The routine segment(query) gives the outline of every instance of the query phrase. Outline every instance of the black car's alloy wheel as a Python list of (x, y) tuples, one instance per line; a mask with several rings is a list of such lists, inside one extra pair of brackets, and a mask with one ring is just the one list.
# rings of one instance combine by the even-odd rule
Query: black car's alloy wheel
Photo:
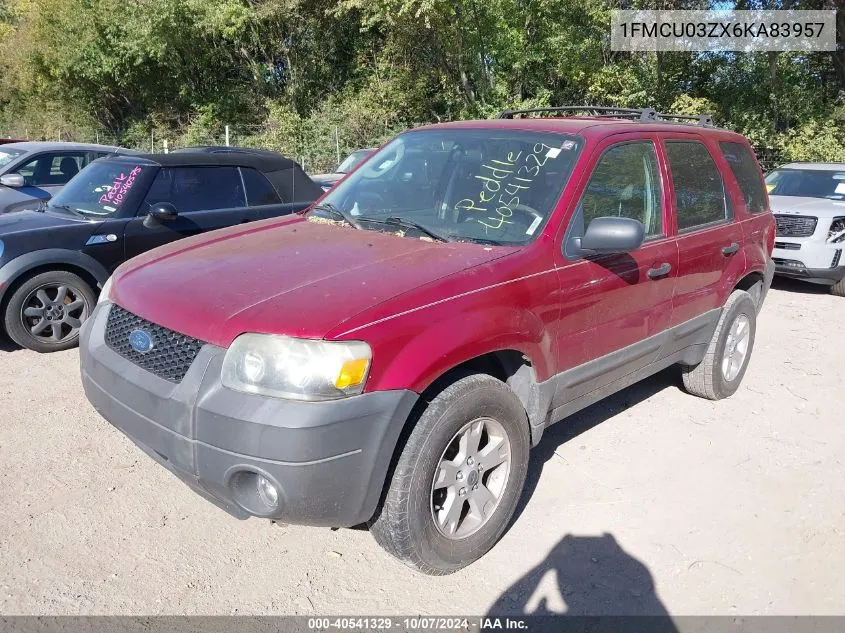
[(78, 343), (79, 329), (94, 307), (96, 300), (93, 290), (83, 279), (68, 271), (52, 271), (37, 275), (26, 281), (15, 290), (6, 308), (5, 321), (7, 333), (18, 345), (40, 352), (56, 351), (71, 348)]

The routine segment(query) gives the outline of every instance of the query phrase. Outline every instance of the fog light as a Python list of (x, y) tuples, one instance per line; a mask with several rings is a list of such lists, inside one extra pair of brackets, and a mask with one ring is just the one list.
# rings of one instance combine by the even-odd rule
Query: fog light
[(259, 499), (268, 506), (275, 508), (278, 502), (278, 492), (274, 485), (269, 480), (259, 474), (257, 477), (257, 484)]
[(278, 515), (281, 509), (282, 501), (282, 495), (278, 485), (269, 478), (255, 471), (241, 470), (232, 475), (229, 484), (232, 495), (232, 500), (248, 512), (256, 516), (270, 517)]

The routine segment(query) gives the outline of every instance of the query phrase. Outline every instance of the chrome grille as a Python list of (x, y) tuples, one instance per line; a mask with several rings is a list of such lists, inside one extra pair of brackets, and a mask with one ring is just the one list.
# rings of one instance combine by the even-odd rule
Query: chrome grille
[[(107, 320), (105, 336), (106, 344), (113, 350), (133, 363), (159, 377), (174, 383), (180, 383), (202, 346), (203, 342), (152, 323), (116, 305), (112, 305)], [(142, 330), (152, 338), (153, 346), (148, 352), (142, 353), (135, 350), (130, 344), (130, 333), (136, 330)]]
[(807, 237), (813, 235), (817, 224), (818, 218), (811, 216), (787, 215), (780, 215), (776, 214), (775, 217), (777, 228), (777, 236), (784, 237)]

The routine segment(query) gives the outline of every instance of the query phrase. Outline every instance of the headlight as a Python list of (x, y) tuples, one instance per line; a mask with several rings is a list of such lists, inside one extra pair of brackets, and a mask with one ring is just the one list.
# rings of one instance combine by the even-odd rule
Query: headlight
[(833, 219), (829, 229), (829, 233), (827, 241), (830, 243), (839, 243), (845, 241), (845, 217), (837, 217)]
[(113, 276), (110, 276), (105, 283), (104, 283), (98, 299), (97, 305), (110, 300), (110, 293), (112, 282)]
[(236, 339), (228, 349), (223, 362), (222, 375), (222, 385), (234, 390), (296, 400), (329, 400), (359, 394), (363, 391), (372, 356), (369, 345), (359, 341), (340, 342), (300, 339), (285, 336), (258, 334), (243, 334)]

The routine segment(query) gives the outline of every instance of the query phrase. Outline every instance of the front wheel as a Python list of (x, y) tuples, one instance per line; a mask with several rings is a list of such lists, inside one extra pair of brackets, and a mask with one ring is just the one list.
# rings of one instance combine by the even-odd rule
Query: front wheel
[(520, 401), (508, 386), (491, 376), (476, 374), (459, 379), (434, 397), (418, 419), (400, 455), (381, 510), (369, 527), (381, 547), (413, 568), (431, 575), (445, 575), (456, 571), (478, 559), (494, 546), (505, 530), (516, 508), (526, 477), (530, 442), (527, 415)]
[(841, 279), (830, 287), (830, 291), (833, 295), (841, 297), (845, 297), (845, 278)]
[(34, 276), (24, 282), (12, 293), (5, 311), (5, 327), (10, 338), (20, 346), (39, 352), (49, 352), (68, 349), (78, 344), (79, 329), (96, 304), (96, 297), (91, 287), (80, 277), (67, 271), (49, 271)]

